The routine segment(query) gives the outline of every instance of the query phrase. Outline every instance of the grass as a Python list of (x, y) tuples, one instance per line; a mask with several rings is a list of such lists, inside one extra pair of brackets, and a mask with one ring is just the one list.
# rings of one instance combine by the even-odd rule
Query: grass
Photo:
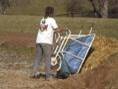
[(18, 64), (23, 65), (27, 65), (28, 63), (30, 67), (32, 67), (33, 59), (34, 59), (34, 55), (35, 53), (34, 48), (19, 47), (10, 47), (3, 45), (1, 46), (0, 47), (0, 63), (1, 61), (0, 66), (1, 67), (5, 68), (9, 67), (13, 67), (13, 65)]
[(113, 37), (117, 39), (118, 39), (118, 34), (117, 36), (118, 30), (118, 24), (117, 26), (118, 22), (118, 19), (104, 19), (90, 18), (65, 18), (67, 19), (63, 18), (59, 18), (59, 23), (61, 23), (61, 25), (67, 25), (67, 27), (69, 27), (72, 31), (73, 33), (77, 33), (81, 30), (84, 32), (89, 32), (90, 27), (93, 26), (94, 29), (97, 35), (103, 35), (109, 37)]
[(0, 31), (5, 32), (33, 32), (36, 30), (32, 27), (37, 23), (38, 23), (38, 21), (39, 17), (32, 16), (34, 17), (26, 16), (0, 16)]
[[(56, 19), (60, 27), (64, 28), (67, 27), (70, 29), (71, 29), (72, 33), (79, 33), (80, 29), (81, 30), (84, 32), (89, 32), (90, 27), (93, 26), (94, 29), (97, 35), (103, 35), (108, 37), (112, 37), (118, 39), (118, 34), (117, 36), (118, 30), (118, 19), (105, 19), (89, 18), (77, 18), (61, 17), (56, 17)], [(40, 21), (41, 17), (37, 16), (17, 15), (18, 16), (13, 15), (11, 16), (0, 16), (0, 33), (5, 32), (25, 32), (36, 33), (37, 31), (35, 25), (36, 23), (37, 25)]]

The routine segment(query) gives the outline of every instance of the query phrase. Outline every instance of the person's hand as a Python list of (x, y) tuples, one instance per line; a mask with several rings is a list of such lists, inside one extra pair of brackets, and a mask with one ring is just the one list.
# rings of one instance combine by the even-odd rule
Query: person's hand
[(61, 28), (60, 27), (59, 32), (63, 32), (65, 30)]
[(40, 25), (38, 24), (37, 23), (34, 27), (37, 29), (40, 29)]
[(59, 28), (55, 30), (55, 32), (60, 33), (64, 31), (64, 29), (60, 28)]

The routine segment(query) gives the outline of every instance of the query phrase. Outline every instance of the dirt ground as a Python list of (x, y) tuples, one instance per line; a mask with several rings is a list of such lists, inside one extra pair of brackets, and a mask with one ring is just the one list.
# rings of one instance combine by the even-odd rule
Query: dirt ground
[(20, 33), (16, 32), (12, 32), (10, 33), (0, 33), (0, 45), (4, 45), (4, 44), (8, 46), (19, 46), (30, 47), (34, 47), (35, 45), (35, 36), (34, 35), (29, 33), (30, 34), (24, 33), (22, 33), (18, 32)]
[[(50, 81), (45, 81), (45, 79), (43, 78), (37, 79), (33, 79), (29, 77), (31, 73), (32, 69), (32, 64), (31, 64), (33, 60), (31, 58), (29, 63), (29, 60), (30, 56), (25, 54), (20, 54), (13, 51), (7, 52), (7, 50), (2, 50), (0, 53), (0, 89), (118, 89), (118, 76), (117, 78), (118, 72), (118, 47), (118, 41), (114, 39), (107, 39), (104, 37), (96, 37), (96, 38), (93, 44), (93, 50), (87, 59), (82, 68), (81, 73), (73, 75), (66, 79), (53, 79)], [(4, 33), (0, 34), (0, 49), (4, 45), (8, 47), (20, 47), (20, 46), (29, 48), (33, 47), (34, 49), (35, 45), (35, 37), (33, 34), (23, 33)]]

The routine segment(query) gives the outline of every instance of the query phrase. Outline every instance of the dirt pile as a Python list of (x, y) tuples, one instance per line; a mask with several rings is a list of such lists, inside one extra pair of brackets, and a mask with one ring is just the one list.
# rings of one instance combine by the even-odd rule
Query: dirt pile
[(82, 71), (90, 70), (96, 67), (100, 64), (102, 64), (103, 61), (104, 63), (104, 60), (108, 60), (108, 57), (113, 54), (118, 52), (118, 40), (112, 39), (108, 38), (110, 39), (108, 39), (104, 37), (96, 37), (96, 38), (94, 42), (92, 48), (93, 46), (93, 51), (89, 56), (86, 61), (84, 67)]
[(118, 87), (118, 76), (117, 78), (118, 72), (118, 62), (117, 57), (118, 59), (118, 53), (116, 53), (114, 54), (110, 56), (109, 56), (108, 60), (106, 60), (101, 64), (97, 67), (82, 74), (74, 76), (72, 76), (68, 79), (64, 81), (61, 81), (56, 84), (58, 87), (58, 89), (117, 89)]

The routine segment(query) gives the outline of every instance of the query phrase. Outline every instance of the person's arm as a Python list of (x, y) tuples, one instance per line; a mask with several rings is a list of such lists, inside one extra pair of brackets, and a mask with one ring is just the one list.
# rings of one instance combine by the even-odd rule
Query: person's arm
[(59, 33), (64, 31), (64, 29), (59, 28), (55, 28), (57, 29), (53, 29), (55, 30), (53, 31), (58, 33), (59, 31)]
[(39, 23), (35, 24), (35, 26), (34, 26), (37, 30), (41, 29), (41, 25), (39, 24), (41, 24), (43, 19), (41, 19)]

